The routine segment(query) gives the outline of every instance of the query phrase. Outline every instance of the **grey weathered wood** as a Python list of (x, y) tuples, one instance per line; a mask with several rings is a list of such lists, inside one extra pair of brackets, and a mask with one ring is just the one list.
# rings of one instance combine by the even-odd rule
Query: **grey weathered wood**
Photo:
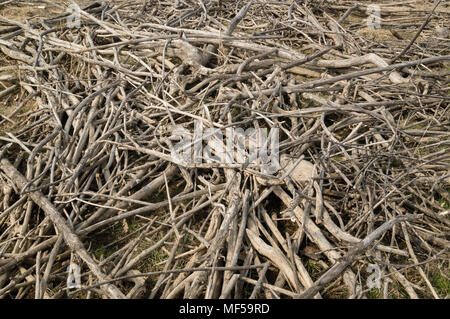
[[(61, 215), (51, 202), (40, 192), (36, 191), (28, 193), (32, 199), (46, 214), (51, 220), (58, 231), (63, 237), (66, 244), (82, 259), (97, 278), (101, 281), (107, 281), (109, 279), (91, 257), (78, 237), (70, 227), (66, 220)], [(4, 157), (0, 162), (0, 167), (7, 176), (22, 190), (28, 183), (27, 179)], [(126, 299), (126, 297), (117, 287), (112, 284), (110, 284), (103, 288), (104, 292), (111, 298), (120, 299)]]

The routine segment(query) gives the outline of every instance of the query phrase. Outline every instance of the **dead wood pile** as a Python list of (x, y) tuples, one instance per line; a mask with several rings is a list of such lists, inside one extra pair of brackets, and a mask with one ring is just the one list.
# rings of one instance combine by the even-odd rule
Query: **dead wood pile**
[[(0, 117), (0, 125), (9, 125), (0, 138), (0, 298), (60, 298), (65, 296), (123, 298), (291, 298), (366, 297), (371, 290), (368, 267), (379, 267), (382, 298), (401, 286), (407, 297), (443, 297), (434, 284), (427, 267), (432, 261), (448, 277), (450, 160), (449, 143), (450, 42), (448, 36), (450, 7), (442, 3), (411, 2), (395, 5), (385, 0), (381, 2), (381, 28), (366, 27), (368, 1), (356, 6), (353, 1), (146, 1), (137, 3), (93, 3), (81, 8), (80, 27), (67, 27), (67, 13), (50, 18), (14, 19), (0, 15), (0, 95), (2, 103), (15, 106)], [(280, 166), (275, 174), (261, 172), (261, 161), (246, 158), (246, 154), (234, 152), (231, 161), (181, 161), (171, 154), (174, 145), (191, 134), (199, 122), (204, 129), (255, 128), (278, 129)], [(81, 287), (68, 289), (68, 266), (71, 272), (80, 267)], [(214, 136), (208, 141), (219, 148), (226, 143)], [(16, 5), (17, 1), (3, 1), (3, 5)]]

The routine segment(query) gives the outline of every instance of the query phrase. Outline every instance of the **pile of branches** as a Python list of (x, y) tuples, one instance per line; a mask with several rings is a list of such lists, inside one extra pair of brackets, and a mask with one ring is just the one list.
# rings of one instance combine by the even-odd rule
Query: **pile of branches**
[[(450, 42), (448, 36), (449, 8), (440, 3), (425, 10), (411, 4), (381, 7), (382, 29), (366, 29), (367, 5), (355, 5), (350, 1), (178, 1), (146, 1), (137, 3), (93, 3), (80, 9), (80, 26), (68, 26), (68, 12), (51, 18), (14, 19), (0, 15), (0, 95), (3, 105), (14, 105), (0, 120), (7, 128), (0, 137), (0, 298), (100, 298), (323, 298), (332, 297), (365, 298), (371, 290), (368, 268), (379, 267), (376, 285), (386, 299), (401, 286), (409, 298), (441, 297), (427, 271), (427, 264), (445, 265), (448, 255), (450, 222), (448, 215), (449, 192), (449, 80)], [(249, 158), (247, 153), (234, 152), (228, 161), (216, 150), (225, 145), (217, 136), (208, 140), (217, 147), (209, 160), (194, 162), (173, 157), (174, 146), (195, 131), (197, 125), (224, 133), (229, 128), (278, 128), (280, 162), (274, 174), (264, 173), (262, 159)], [(375, 35), (385, 31), (388, 37), (382, 42)]]

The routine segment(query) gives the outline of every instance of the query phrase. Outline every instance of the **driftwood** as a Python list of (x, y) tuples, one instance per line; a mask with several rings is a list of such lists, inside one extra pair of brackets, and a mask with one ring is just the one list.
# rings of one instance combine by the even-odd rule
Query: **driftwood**
[[(384, 297), (446, 297), (432, 279), (432, 271), (447, 273), (450, 195), (449, 119), (449, 10), (443, 1), (397, 4), (381, 0), (381, 29), (367, 27), (367, 5), (322, 0), (275, 2), (249, 1), (145, 1), (133, 3), (94, 2), (80, 9), (79, 27), (67, 25), (68, 14), (63, 6), (46, 0), (44, 4), (58, 11), (35, 20), (3, 15), (3, 7), (28, 5), (20, 0), (0, 2), (0, 298), (299, 298), (369, 298), (375, 290)], [(248, 149), (260, 142), (256, 133), (230, 140), (220, 138), (232, 130), (259, 129), (278, 130), (279, 153), (268, 152), (277, 159), (268, 166), (264, 154), (251, 154)], [(368, 287), (368, 263), (380, 269), (379, 288)], [(77, 266), (81, 287), (68, 287), (68, 267)], [(270, 149), (268, 139), (260, 146)], [(234, 152), (223, 152), (232, 144)]]

